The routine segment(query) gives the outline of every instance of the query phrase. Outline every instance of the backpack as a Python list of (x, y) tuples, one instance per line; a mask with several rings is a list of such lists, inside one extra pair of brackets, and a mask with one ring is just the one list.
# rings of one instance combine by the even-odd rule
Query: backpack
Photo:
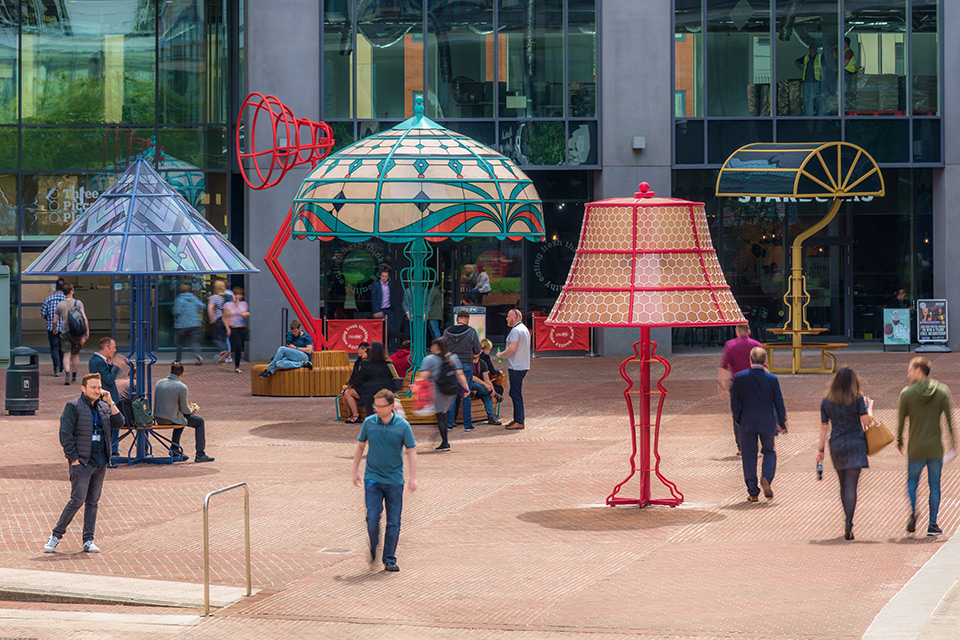
[(148, 400), (144, 395), (131, 401), (133, 422), (133, 426), (139, 428), (147, 428), (153, 426), (154, 422), (154, 418), (152, 414)]
[(459, 393), (461, 387), (456, 375), (457, 369), (446, 359), (444, 359), (437, 378), (435, 382), (438, 391), (446, 395), (455, 395)]
[(73, 337), (81, 337), (85, 335), (87, 330), (82, 311), (78, 308), (78, 304), (76, 300), (74, 300), (73, 308), (68, 313), (68, 334)]

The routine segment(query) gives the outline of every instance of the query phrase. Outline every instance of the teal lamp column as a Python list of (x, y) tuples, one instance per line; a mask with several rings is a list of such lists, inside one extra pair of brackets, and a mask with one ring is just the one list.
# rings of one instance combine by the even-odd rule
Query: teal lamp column
[(415, 369), (426, 354), (426, 319), (430, 296), (439, 274), (427, 265), (434, 252), (430, 242), (484, 237), (542, 240), (544, 235), (541, 200), (530, 179), (511, 160), (467, 136), (445, 128), (424, 116), (422, 96), (416, 97), (413, 117), (386, 131), (370, 136), (324, 159), (304, 180), (295, 198), (291, 237), (327, 241), (338, 238), (352, 243), (374, 238), (388, 242), (405, 244), (404, 253), (410, 263), (399, 276), (406, 291), (411, 328), (411, 363)]

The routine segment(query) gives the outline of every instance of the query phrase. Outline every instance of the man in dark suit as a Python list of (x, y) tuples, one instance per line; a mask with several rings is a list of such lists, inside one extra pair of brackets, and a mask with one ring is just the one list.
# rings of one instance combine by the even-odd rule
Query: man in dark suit
[(404, 316), (403, 309), (404, 303), (402, 290), (395, 281), (391, 280), (389, 270), (385, 268), (381, 273), (379, 279), (371, 286), (371, 300), (372, 314), (374, 318), (384, 318), (388, 337), (388, 346), (393, 349), (399, 342), (400, 327)]
[[(109, 392), (114, 401), (121, 398), (115, 382), (120, 372), (120, 368), (114, 363), (118, 361), (126, 363), (125, 357), (116, 355), (117, 348), (115, 340), (109, 337), (102, 337), (98, 344), (98, 351), (93, 354), (88, 363), (89, 373), (99, 373), (103, 391)], [(113, 429), (111, 435), (112, 455), (118, 455), (119, 439), (119, 429)], [(111, 461), (107, 463), (107, 468), (115, 468), (116, 464)]]
[[(776, 454), (774, 448), (774, 440), (777, 433), (787, 433), (785, 408), (778, 378), (764, 369), (766, 357), (763, 347), (755, 347), (750, 352), (750, 368), (735, 375), (730, 390), (731, 408), (735, 422), (740, 425), (740, 440), (744, 478), (748, 491), (748, 501), (757, 502), (761, 487), (767, 500), (773, 497), (771, 486), (776, 471)], [(758, 438), (763, 456), (762, 471), (759, 489), (757, 479)]]

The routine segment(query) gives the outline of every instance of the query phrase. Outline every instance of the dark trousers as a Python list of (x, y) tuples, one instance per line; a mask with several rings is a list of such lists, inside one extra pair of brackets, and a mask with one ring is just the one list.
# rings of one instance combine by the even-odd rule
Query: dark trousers
[[(205, 424), (203, 419), (194, 415), (187, 415), (187, 427), (195, 429), (196, 452), (198, 456), (205, 453)], [(171, 441), (178, 446), (180, 445), (181, 436), (184, 428), (182, 427), (173, 430)]]
[(63, 371), (63, 356), (60, 343), (60, 335), (47, 330), (54, 375)]
[(740, 439), (740, 427), (738, 422), (735, 419), (733, 422), (733, 432), (735, 437), (735, 441), (738, 452), (739, 452), (741, 448)]
[(741, 431), (740, 436), (741, 455), (744, 479), (750, 496), (757, 496), (760, 492), (757, 475), (758, 440), (763, 457), (762, 466), (762, 477), (772, 483), (776, 471), (775, 433), (761, 433), (746, 431)]
[(247, 338), (248, 331), (247, 327), (231, 327), (230, 344), (234, 354), (234, 367), (239, 368), (244, 348), (244, 344)]
[[(462, 398), (463, 414), (463, 425), (466, 430), (472, 427), (472, 413), (470, 397)], [(455, 418), (461, 404), (461, 398), (459, 392), (447, 413), (447, 425), (448, 429), (453, 429), (455, 422)], [(462, 365), (462, 370), (467, 381), (471, 381), (473, 376), (473, 364)]]
[(513, 417), (514, 421), (520, 424), (525, 424), (524, 401), (523, 403), (522, 388), (523, 380), (528, 371), (524, 370), (518, 370), (508, 369), (508, 377), (510, 389), (509, 394), (513, 404)]
[(71, 491), (70, 498), (52, 532), (58, 538), (63, 538), (67, 528), (82, 505), (85, 505), (84, 510), (82, 537), (84, 542), (94, 539), (98, 505), (101, 494), (106, 468), (80, 464), (69, 465), (69, 476), (71, 484)]
[(364, 480), (366, 511), (366, 517), (370, 546), (371, 559), (376, 557), (376, 551), (379, 541), (379, 529), (382, 510), (386, 507), (386, 524), (382, 557), (383, 564), (396, 563), (396, 549), (398, 544), (401, 520), (403, 484), (386, 484), (371, 480)]
[(187, 327), (175, 329), (176, 335), (176, 361), (181, 363), (182, 352), (185, 347), (196, 356), (199, 356), (199, 349), (198, 338), (200, 327)]

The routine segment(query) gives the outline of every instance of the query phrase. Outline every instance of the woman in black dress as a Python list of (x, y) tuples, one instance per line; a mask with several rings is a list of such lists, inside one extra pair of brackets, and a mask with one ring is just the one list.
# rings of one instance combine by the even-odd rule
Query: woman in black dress
[(370, 344), (367, 357), (356, 376), (355, 387), (359, 395), (360, 404), (365, 408), (367, 417), (374, 415), (373, 406), (374, 395), (381, 389), (388, 389), (394, 392), (398, 391), (400, 387), (400, 382), (394, 365), (390, 362), (388, 353), (382, 342), (375, 341)]
[(873, 400), (860, 394), (860, 379), (850, 367), (841, 367), (831, 382), (827, 393), (821, 404), (821, 427), (818, 451), (816, 458), (818, 463), (823, 460), (828, 427), (831, 427), (829, 440), (831, 457), (840, 482), (840, 494), (845, 516), (845, 539), (853, 540), (853, 517), (856, 505), (858, 480), (862, 468), (868, 468), (866, 436), (864, 432), (871, 420)]

